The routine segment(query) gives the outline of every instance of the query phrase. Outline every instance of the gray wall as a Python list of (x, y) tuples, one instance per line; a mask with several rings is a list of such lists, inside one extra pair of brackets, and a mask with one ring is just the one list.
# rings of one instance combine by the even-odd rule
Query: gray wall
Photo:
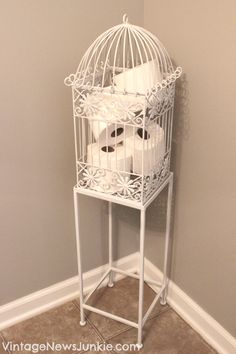
[[(0, 77), (0, 113), (1, 117), (0, 138), (0, 164), (1, 168), (0, 181), (0, 213), (1, 217), (0, 228), (0, 282), (1, 286), (0, 305), (73, 276), (77, 273), (73, 211), (72, 187), (75, 183), (75, 171), (71, 95), (70, 89), (63, 84), (64, 77), (75, 71), (82, 55), (89, 45), (101, 32), (114, 25), (120, 23), (124, 12), (129, 13), (133, 21), (139, 24), (143, 23), (143, 2), (135, 0), (121, 0), (117, 1), (103, 0), (98, 1), (86, 0), (51, 0), (31, 1), (1, 0), (0, 31), (1, 54)], [(106, 232), (104, 219), (106, 219), (106, 204), (81, 198), (81, 218), (84, 237), (85, 269), (90, 269), (107, 261), (107, 251), (105, 245)], [(122, 235), (118, 255), (125, 255), (136, 250), (135, 234), (122, 211), (118, 210), (120, 217), (117, 227)], [(92, 221), (86, 224), (89, 215)]]
[[(177, 95), (174, 140), (173, 166), (175, 174), (175, 193), (173, 233), (174, 238), (173, 251), (172, 279), (201, 306), (234, 335), (236, 334), (235, 307), (236, 285), (235, 281), (236, 231), (235, 213), (236, 203), (236, 168), (235, 159), (236, 147), (235, 77), (236, 73), (235, 64), (236, 51), (235, 30), (235, 21), (236, 3), (232, 0), (224, 2), (217, 0), (201, 1), (171, 0), (161, 1), (149, 0), (145, 2), (145, 14), (144, 21), (145, 27), (156, 34), (166, 47), (177, 64), (182, 66), (185, 73), (177, 88)], [(150, 224), (149, 237), (153, 239), (152, 250), (158, 250), (162, 239), (159, 232), (155, 235), (154, 227), (155, 219)], [(156, 254), (147, 247), (147, 256), (158, 265)], [(154, 210), (149, 212), (154, 215)]]

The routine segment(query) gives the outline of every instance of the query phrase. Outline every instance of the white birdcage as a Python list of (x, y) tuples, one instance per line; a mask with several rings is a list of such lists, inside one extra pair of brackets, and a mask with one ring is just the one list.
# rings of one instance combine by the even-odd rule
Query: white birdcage
[(148, 201), (170, 173), (170, 162), (175, 83), (176, 79), (181, 75), (181, 67), (174, 70), (170, 57), (162, 44), (153, 34), (142, 28), (129, 23), (125, 14), (122, 23), (108, 30), (99, 36), (88, 49), (82, 59), (76, 72), (65, 79), (65, 84), (72, 87), (77, 173), (77, 187), (99, 195), (108, 194), (113, 198), (136, 203), (143, 205)]
[[(65, 79), (65, 84), (72, 87), (76, 159), (77, 171), (77, 183), (74, 189), (75, 220), (78, 262), (78, 271), (80, 291), (80, 323), (83, 327), (86, 323), (85, 310), (89, 310), (138, 329), (138, 344), (142, 345), (142, 329), (159, 299), (166, 305), (168, 280), (167, 268), (168, 264), (171, 212), (171, 206), (173, 183), (173, 174), (170, 170), (170, 163), (175, 83), (176, 79), (181, 75), (181, 68), (174, 69), (169, 56), (162, 44), (154, 35), (142, 28), (129, 24), (125, 14), (123, 23), (108, 30), (97, 38), (85, 53), (76, 72)], [(83, 288), (83, 273), (81, 257), (82, 253), (80, 239), (78, 193), (103, 199), (109, 202), (109, 248), (109, 261), (107, 269), (94, 288), (85, 298)], [(113, 216), (112, 207), (113, 203), (126, 205), (140, 210), (140, 232), (139, 263), (138, 274), (127, 271), (118, 267), (113, 256)], [(144, 253), (146, 209), (166, 185), (168, 189), (163, 274), (162, 281), (153, 280), (144, 276)], [(114, 286), (114, 273), (130, 276), (139, 280), (138, 321), (134, 322), (127, 319), (89, 305), (88, 301), (96, 289), (109, 277), (108, 287)], [(145, 314), (143, 307), (144, 281), (155, 286), (156, 295)]]

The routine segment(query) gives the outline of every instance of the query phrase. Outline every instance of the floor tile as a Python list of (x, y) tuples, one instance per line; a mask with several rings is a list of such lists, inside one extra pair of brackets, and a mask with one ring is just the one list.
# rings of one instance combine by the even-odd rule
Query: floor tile
[[(89, 304), (95, 306), (100, 309), (125, 318), (137, 322), (138, 318), (138, 291), (139, 281), (133, 278), (127, 277), (117, 282), (113, 288), (107, 288), (109, 287), (102, 288), (96, 291), (89, 300)], [(86, 312), (89, 320), (98, 330), (105, 340), (124, 331), (129, 328), (128, 326), (100, 315), (90, 312)], [(155, 293), (149, 286), (145, 285), (144, 290), (144, 313), (151, 303), (155, 295)], [(158, 302), (152, 314), (152, 317), (168, 309), (168, 305), (162, 307)]]
[[(145, 353), (146, 354), (211, 354), (216, 353), (194, 330), (171, 309), (169, 309), (153, 319), (146, 322), (143, 331), (143, 348), (139, 351), (135, 351), (141, 354)], [(126, 344), (137, 343), (137, 329), (131, 329), (109, 340), (109, 342), (114, 346), (118, 343)], [(130, 351), (130, 353), (135, 353), (134, 351)]]
[[(82, 328), (79, 323), (79, 312), (77, 307), (71, 302), (68, 303), (25, 321), (1, 331), (6, 341), (11, 341), (14, 343), (44, 343), (48, 342), (50, 343), (69, 344), (92, 343), (101, 342), (101, 340), (95, 331), (89, 323)], [(67, 350), (57, 351), (57, 353), (70, 353), (74, 352), (73, 347), (72, 350)], [(30, 353), (26, 351), (21, 351), (21, 353)], [(50, 351), (46, 352), (50, 354)]]

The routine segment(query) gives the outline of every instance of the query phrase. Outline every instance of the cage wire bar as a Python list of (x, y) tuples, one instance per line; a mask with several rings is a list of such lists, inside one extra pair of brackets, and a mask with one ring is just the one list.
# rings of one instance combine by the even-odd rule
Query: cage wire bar
[[(162, 304), (166, 303), (168, 280), (167, 271), (169, 247), (170, 222), (173, 181), (173, 174), (170, 170), (170, 164), (175, 86), (175, 82), (182, 72), (180, 67), (174, 69), (170, 58), (164, 46), (153, 34), (142, 28), (129, 23), (127, 15), (124, 15), (122, 24), (113, 27), (102, 34), (93, 42), (84, 55), (75, 74), (69, 75), (65, 80), (65, 84), (72, 87), (74, 130), (77, 182), (74, 188), (74, 202), (80, 296), (80, 324), (85, 325), (86, 321), (84, 313), (85, 309), (89, 310), (134, 327), (138, 329), (138, 344), (142, 345), (142, 329), (159, 298)], [(84, 297), (80, 237), (78, 195), (82, 194), (108, 201), (109, 209), (109, 259), (108, 268), (92, 291)], [(140, 249), (139, 274), (129, 273), (116, 267), (113, 259), (112, 202), (140, 210)], [(168, 193), (164, 261), (164, 273), (162, 283), (144, 277), (144, 256), (146, 209), (167, 185)], [(134, 322), (88, 305), (88, 301), (96, 289), (106, 282), (109, 287), (114, 287), (114, 273), (130, 276), (139, 280), (138, 323)], [(147, 312), (143, 315), (143, 296), (144, 282), (159, 289)]]

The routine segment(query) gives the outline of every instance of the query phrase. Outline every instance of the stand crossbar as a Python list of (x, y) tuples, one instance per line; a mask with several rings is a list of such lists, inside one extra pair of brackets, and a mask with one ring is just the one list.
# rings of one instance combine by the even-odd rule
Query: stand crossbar
[(128, 320), (124, 318), (110, 313), (99, 309), (89, 305), (84, 304), (83, 307), (83, 308), (96, 313), (104, 316), (109, 318), (120, 322), (133, 327), (138, 328), (138, 324), (132, 321)]
[[(121, 269), (112, 267), (111, 270), (111, 271), (119, 273), (136, 279), (139, 279), (139, 275), (134, 273), (132, 273), (122, 270)], [(144, 281), (145, 283), (154, 285), (158, 287), (161, 287), (162, 283), (160, 282), (155, 281), (151, 279), (144, 277)]]

